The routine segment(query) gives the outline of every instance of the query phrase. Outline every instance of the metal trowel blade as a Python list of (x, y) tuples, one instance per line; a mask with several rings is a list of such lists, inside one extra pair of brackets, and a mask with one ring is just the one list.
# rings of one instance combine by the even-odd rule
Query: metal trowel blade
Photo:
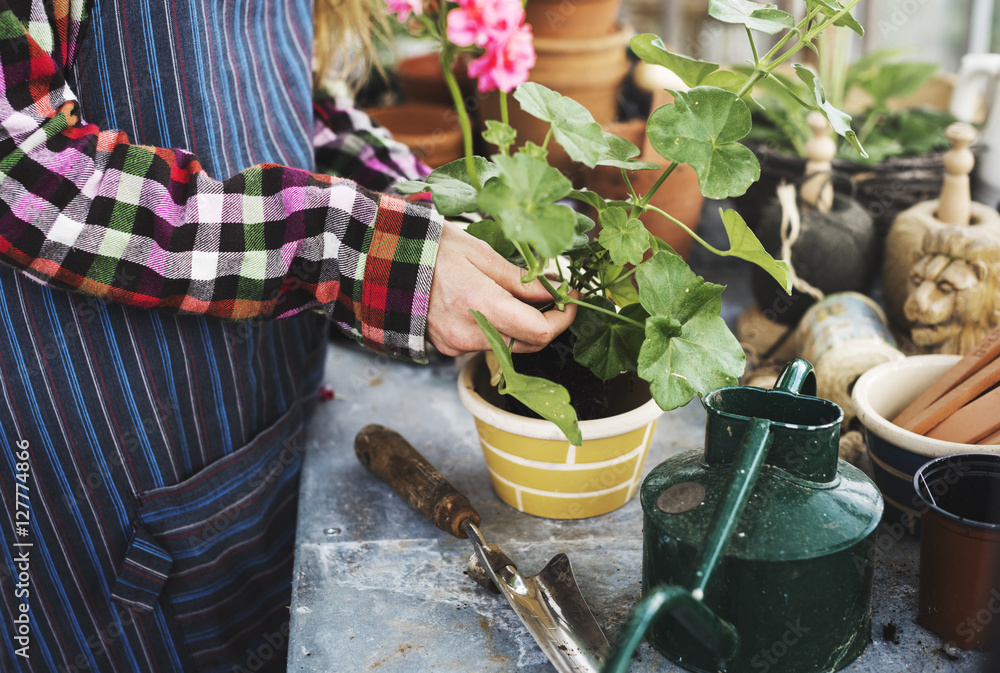
[(559, 673), (598, 673), (610, 652), (609, 643), (588, 606), (576, 582), (568, 557), (562, 553), (555, 555), (542, 570), (534, 576), (524, 577), (506, 555), (494, 545), (477, 545), (477, 552), (470, 561), (470, 574), (479, 582), (491, 589), (485, 581), (488, 576), (504, 595), (520, 619)]

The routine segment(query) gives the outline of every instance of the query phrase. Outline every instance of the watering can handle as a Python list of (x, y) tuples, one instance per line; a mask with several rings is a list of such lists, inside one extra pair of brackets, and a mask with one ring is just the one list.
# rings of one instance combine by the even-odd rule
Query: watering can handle
[(801, 358), (796, 358), (785, 367), (774, 386), (774, 389), (795, 394), (810, 396), (815, 396), (817, 391), (816, 377), (811, 363)]

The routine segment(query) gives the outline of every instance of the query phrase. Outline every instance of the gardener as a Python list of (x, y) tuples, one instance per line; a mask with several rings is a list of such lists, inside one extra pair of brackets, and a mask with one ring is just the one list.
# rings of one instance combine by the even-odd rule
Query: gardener
[[(309, 70), (314, 29), (309, 0), (208, 6), (197, 2), (0, 0), (0, 377), (0, 440), (4, 507), (1, 671), (184, 671), (281, 670), (284, 666), (298, 474), (303, 432), (322, 377), (326, 323), (330, 320), (372, 349), (418, 361), (425, 360), (425, 338), (448, 356), (487, 347), (466, 308), (479, 307), (522, 351), (537, 350), (568, 325), (574, 313), (540, 312), (529, 304), (549, 298), (540, 284), (521, 285), (518, 270), (424, 205), (381, 193), (400, 179), (419, 177), (423, 166), (356, 111), (327, 98), (313, 104)], [(365, 0), (323, 0), (317, 8), (318, 73), (327, 71), (329, 46), (361, 42), (370, 53), (371, 20)], [(330, 169), (354, 181), (309, 172)]]

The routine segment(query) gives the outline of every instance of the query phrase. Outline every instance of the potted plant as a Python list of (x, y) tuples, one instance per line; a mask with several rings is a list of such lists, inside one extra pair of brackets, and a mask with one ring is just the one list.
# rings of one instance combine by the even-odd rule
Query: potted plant
[[(935, 78), (939, 67), (936, 63), (901, 60), (902, 52), (897, 49), (879, 49), (851, 63), (848, 58), (848, 31), (834, 28), (819, 39), (819, 71), (830, 104), (853, 113), (852, 124), (868, 156), (860, 157), (849, 143), (840, 142), (832, 165), (835, 172), (849, 178), (856, 199), (874, 219), (877, 234), (883, 238), (898, 213), (921, 201), (936, 198), (943, 175), (943, 154), (949, 146), (944, 130), (956, 119), (947, 111), (949, 95)], [(798, 100), (810, 94), (807, 85), (786, 73), (775, 73), (762, 83), (758, 98), (761, 106), (753, 111), (757, 122), (746, 141), (763, 165), (763, 177), (737, 200), (737, 207), (748, 221), (755, 222), (781, 180), (793, 181), (802, 176), (805, 165), (805, 145), (812, 135)]]
[[(495, 394), (479, 386), (492, 377), (475, 361), (459, 382), (463, 399), (510, 396), (541, 418), (529, 419), (543, 439), (539, 447), (509, 437), (501, 422), (516, 415), (498, 408), (477, 419), (496, 490), (503, 500), (527, 512), (562, 518), (590, 516), (621, 506), (632, 494), (656, 416), (716, 388), (735, 384), (745, 365), (744, 353), (720, 315), (722, 286), (700, 279), (670, 247), (648, 233), (637, 217), (646, 210), (658, 210), (649, 199), (679, 165), (688, 164), (696, 171), (702, 195), (715, 200), (740, 195), (761, 175), (757, 159), (740, 141), (750, 131), (753, 88), (835, 24), (863, 32), (849, 11), (859, 0), (805, 0), (805, 16), (799, 21), (781, 10), (745, 0), (711, 0), (710, 13), (719, 20), (745, 25), (755, 57), (749, 73), (724, 71), (716, 64), (672, 54), (654, 34), (633, 36), (630, 47), (642, 60), (672, 69), (690, 88), (650, 114), (647, 138), (668, 166), (638, 161), (636, 144), (602, 130), (583, 106), (526, 78), (533, 59), (530, 32), (519, 0), (472, 0), (427, 4), (417, 0), (389, 0), (390, 7), (419, 31), (440, 41), (442, 62), (465, 136), (466, 157), (436, 169), (426, 180), (398, 185), (403, 193), (429, 192), (438, 210), (447, 218), (474, 212), (481, 217), (467, 229), (525, 268), (523, 281), (539, 280), (548, 289), (557, 308), (571, 302), (579, 306), (570, 358), (565, 347), (551, 349), (548, 362), (580, 363), (602, 381), (626, 376), (622, 389), (651, 395), (651, 402), (632, 401), (641, 411), (637, 430), (623, 427), (623, 416), (579, 421), (566, 386), (516, 370), (510, 346), (481, 313), (471, 311), (490, 343), (496, 361)], [(592, 168), (599, 165), (618, 167), (627, 183), (633, 171), (660, 170), (659, 176), (644, 195), (631, 190), (628, 200), (608, 200), (593, 191), (578, 189), (546, 160), (551, 140), (558, 142), (574, 160)], [(472, 129), (450, 71), (457, 54), (476, 53), (468, 69), (482, 91), (499, 89), (500, 119), (487, 121), (484, 139), (499, 149), (492, 157), (474, 156)], [(787, 266), (768, 255), (738, 213), (727, 209), (721, 215), (731, 246), (719, 251), (691, 232), (696, 241), (718, 255), (738, 257), (761, 266), (788, 290)], [(830, 105), (814, 72), (797, 65), (796, 72), (812, 93), (807, 107), (823, 112), (836, 130), (859, 148), (848, 116)], [(507, 96), (511, 91), (523, 110), (550, 125), (544, 142), (519, 144), (507, 117)], [(781, 34), (772, 50), (758, 56), (752, 32)], [(567, 201), (590, 205), (597, 213), (600, 235), (591, 234), (596, 223), (567, 205)], [(612, 429), (627, 434), (625, 447), (610, 447)], [(601, 468), (608, 468), (617, 476), (601, 477)], [(549, 463), (555, 472), (538, 473)]]

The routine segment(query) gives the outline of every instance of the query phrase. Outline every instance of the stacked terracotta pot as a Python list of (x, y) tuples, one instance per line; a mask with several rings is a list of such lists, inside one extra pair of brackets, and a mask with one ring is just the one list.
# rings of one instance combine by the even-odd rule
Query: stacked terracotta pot
[[(588, 109), (598, 123), (609, 124), (615, 120), (617, 105), (617, 91), (628, 71), (627, 49), (629, 34), (617, 19), (622, 0), (526, 0), (526, 20), (532, 27), (537, 60), (529, 79), (574, 99)], [(511, 124), (518, 130), (518, 142), (529, 140), (539, 144), (544, 141), (549, 126), (522, 112), (513, 99), (510, 111)], [(550, 161), (560, 169), (569, 170), (572, 163), (560, 148), (551, 146)], [(495, 99), (485, 101), (486, 118), (498, 118), (499, 106)]]

